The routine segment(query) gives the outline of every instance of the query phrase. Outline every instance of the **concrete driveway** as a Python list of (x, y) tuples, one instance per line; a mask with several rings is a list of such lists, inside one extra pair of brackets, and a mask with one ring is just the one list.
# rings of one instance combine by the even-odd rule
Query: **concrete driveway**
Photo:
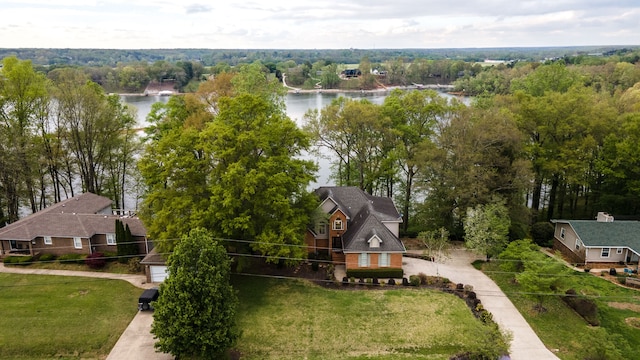
[(150, 331), (153, 320), (153, 311), (139, 311), (132, 321), (123, 333), (108, 356), (106, 360), (125, 360), (134, 359), (157, 360), (170, 360), (175, 358), (168, 354), (156, 352), (154, 348), (155, 341)]
[(407, 257), (403, 258), (403, 266), (406, 278), (421, 272), (432, 276), (437, 275), (445, 277), (456, 283), (460, 283), (472, 285), (478, 297), (486, 309), (492, 313), (494, 319), (499, 325), (501, 329), (509, 331), (513, 337), (511, 344), (510, 355), (512, 360), (535, 360), (558, 359), (552, 352), (548, 350), (508, 298), (492, 280), (480, 271), (475, 269), (471, 264), (475, 259), (481, 258), (464, 249), (454, 249), (451, 254), (450, 258), (441, 263), (436, 263)]

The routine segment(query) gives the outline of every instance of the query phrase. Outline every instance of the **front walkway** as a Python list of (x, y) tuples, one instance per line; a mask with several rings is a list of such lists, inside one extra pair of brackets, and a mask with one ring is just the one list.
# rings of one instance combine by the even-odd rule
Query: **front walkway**
[(421, 272), (431, 276), (440, 276), (448, 278), (453, 282), (471, 285), (485, 308), (492, 313), (494, 319), (502, 329), (510, 332), (513, 338), (511, 343), (510, 356), (512, 360), (527, 360), (534, 359), (538, 360), (553, 359), (559, 359), (552, 352), (548, 350), (510, 300), (490, 278), (480, 271), (474, 268), (471, 264), (475, 259), (483, 259), (464, 249), (456, 249), (451, 252), (451, 257), (442, 263), (438, 263), (407, 257), (403, 258), (403, 265), (405, 276), (416, 275)]

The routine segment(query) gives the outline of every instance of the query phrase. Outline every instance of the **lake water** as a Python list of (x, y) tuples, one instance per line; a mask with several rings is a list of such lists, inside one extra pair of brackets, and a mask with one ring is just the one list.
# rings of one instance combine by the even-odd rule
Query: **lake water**
[[(300, 126), (303, 126), (303, 117), (306, 112), (311, 109), (315, 109), (320, 110), (331, 103), (332, 101), (340, 96), (353, 99), (366, 99), (375, 104), (382, 104), (389, 93), (387, 92), (314, 92), (312, 93), (290, 93), (286, 95), (285, 102), (288, 116)], [(166, 103), (169, 99), (169, 96), (121, 96), (126, 104), (133, 105), (137, 110), (137, 121), (141, 128), (147, 125), (146, 118), (150, 111), (153, 103), (160, 102)], [(333, 181), (329, 179), (330, 171), (330, 162), (327, 156), (317, 156), (305, 155), (317, 162), (319, 169), (316, 181), (310, 185), (312, 189), (319, 186), (334, 185)], [(444, 93), (440, 93), (446, 97), (452, 97), (451, 95)]]

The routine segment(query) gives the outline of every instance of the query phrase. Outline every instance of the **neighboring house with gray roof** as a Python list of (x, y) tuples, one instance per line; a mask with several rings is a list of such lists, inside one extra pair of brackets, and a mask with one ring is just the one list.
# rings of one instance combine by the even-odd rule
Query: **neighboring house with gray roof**
[(90, 254), (94, 252), (117, 252), (117, 248), (115, 236), (115, 220), (120, 219), (124, 225), (128, 225), (134, 238), (138, 245), (139, 254), (147, 254), (149, 247), (146, 236), (146, 230), (140, 219), (134, 216), (124, 216), (114, 215), (112, 208), (112, 201), (108, 198), (91, 193), (84, 193), (52, 205), (40, 211), (0, 228), (0, 255), (19, 254), (33, 255), (46, 253), (57, 255), (74, 253), (83, 254)]
[(315, 192), (320, 200), (320, 209), (327, 217), (318, 221), (310, 226), (305, 237), (308, 251), (328, 258), (337, 264), (345, 264), (346, 270), (361, 268), (402, 268), (402, 255), (407, 251), (399, 238), (399, 230), (402, 219), (393, 202), (390, 198), (369, 195), (357, 187), (320, 187)]
[(614, 221), (613, 216), (600, 212), (595, 220), (551, 220), (555, 224), (554, 241), (554, 249), (561, 251), (564, 255), (570, 258), (572, 262), (589, 266), (600, 264), (629, 263), (638, 263), (640, 252), (640, 221)]

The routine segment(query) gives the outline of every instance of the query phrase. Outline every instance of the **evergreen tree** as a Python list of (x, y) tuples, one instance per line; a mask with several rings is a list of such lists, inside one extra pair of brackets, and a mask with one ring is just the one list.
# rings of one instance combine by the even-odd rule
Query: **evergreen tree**
[(236, 293), (230, 284), (230, 260), (224, 248), (205, 230), (200, 228), (193, 230), (179, 241), (168, 261), (169, 276), (160, 287), (158, 301), (154, 303), (154, 320), (151, 331), (159, 341), (154, 346), (159, 350), (181, 358), (219, 359), (235, 342), (240, 335), (235, 323), (235, 317), (238, 301)]

